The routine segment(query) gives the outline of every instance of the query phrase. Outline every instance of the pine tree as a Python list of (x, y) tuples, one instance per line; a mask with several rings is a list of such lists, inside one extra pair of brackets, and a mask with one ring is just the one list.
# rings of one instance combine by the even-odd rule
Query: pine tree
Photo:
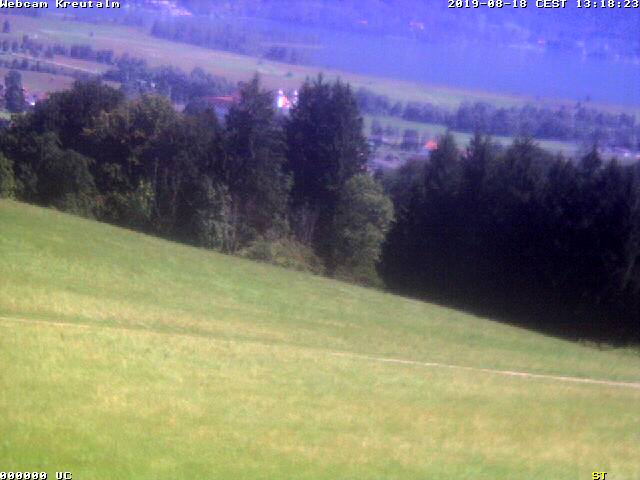
[(12, 113), (18, 113), (24, 111), (26, 104), (22, 84), (21, 73), (15, 70), (10, 70), (5, 77), (5, 100), (6, 108)]
[(235, 250), (260, 237), (267, 237), (285, 228), (287, 202), (290, 188), (290, 180), (283, 170), (285, 162), (285, 147), (283, 130), (276, 116), (273, 96), (271, 92), (263, 90), (257, 76), (241, 87), (239, 101), (231, 107), (226, 119), (226, 145), (227, 159), (224, 171), (225, 178), (232, 201), (231, 214), (235, 219), (237, 227), (237, 240), (231, 248)]
[(319, 75), (314, 81), (306, 80), (300, 91), (298, 105), (294, 108), (287, 124), (288, 166), (294, 181), (292, 193), (294, 205), (298, 210), (305, 211), (304, 216), (317, 218), (317, 223), (311, 236), (318, 252), (322, 256), (327, 257), (330, 248), (328, 244), (331, 234), (331, 227), (341, 191), (348, 180), (355, 175), (365, 171), (369, 152), (369, 147), (363, 132), (363, 122), (353, 93), (350, 86), (338, 80), (332, 83), (327, 82)]

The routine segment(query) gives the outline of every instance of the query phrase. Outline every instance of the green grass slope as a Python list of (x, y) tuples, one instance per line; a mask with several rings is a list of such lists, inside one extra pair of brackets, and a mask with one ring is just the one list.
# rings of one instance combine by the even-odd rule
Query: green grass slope
[[(627, 385), (579, 383), (544, 377), (512, 376), (481, 369), (494, 369), (632, 382), (640, 382), (640, 357), (634, 349), (602, 349), (546, 337), (460, 312), (322, 278), (195, 249), (52, 211), (5, 200), (0, 203), (0, 471), (69, 471), (78, 479), (116, 478), (265, 479), (548, 479), (591, 478), (591, 471), (607, 471), (614, 480), (640, 478), (640, 389)], [(418, 362), (435, 362), (473, 369), (451, 368)]]

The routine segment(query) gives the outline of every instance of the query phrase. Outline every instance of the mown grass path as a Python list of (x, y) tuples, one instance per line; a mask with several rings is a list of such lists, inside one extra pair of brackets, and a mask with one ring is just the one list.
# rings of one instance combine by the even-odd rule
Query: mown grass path
[[(375, 357), (349, 352), (334, 351), (308, 348), (307, 349), (315, 352), (320, 355), (331, 355), (368, 361), (388, 363), (402, 365), (410, 365), (451, 369), (457, 369), (491, 374), (504, 375), (514, 377), (520, 377), (526, 379), (539, 379), (580, 383), (595, 385), (601, 385), (633, 388), (640, 389), (640, 383), (634, 382), (625, 382), (601, 379), (573, 377), (569, 376), (548, 375), (517, 371), (488, 369), (477, 366), (466, 366), (427, 362), (395, 358)], [(74, 324), (44, 320), (40, 320), (6, 317), (0, 317), (0, 321), (34, 323), (42, 323), (48, 325), (55, 325), (61, 327), (70, 326), (82, 328), (83, 326), (90, 329), (89, 325)], [(104, 326), (101, 328), (113, 328), (119, 330), (131, 330), (123, 327), (116, 327)], [(156, 332), (161, 335), (166, 333)], [(240, 340), (232, 340), (237, 343)], [(244, 342), (251, 342), (249, 339)], [(263, 346), (268, 346), (268, 344), (263, 344)]]

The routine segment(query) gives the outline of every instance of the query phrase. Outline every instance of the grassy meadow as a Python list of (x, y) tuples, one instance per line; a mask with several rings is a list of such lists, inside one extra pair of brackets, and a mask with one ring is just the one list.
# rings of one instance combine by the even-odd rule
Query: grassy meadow
[(640, 388), (510, 376), (493, 372), (381, 360), (390, 359), (630, 382), (640, 382), (640, 353), (636, 348), (618, 349), (559, 340), (468, 314), (326, 279), (177, 244), (49, 210), (2, 199), (0, 211), (0, 471), (71, 471), (74, 478), (313, 479), (588, 479), (593, 471), (607, 471), (613, 480), (640, 478)]

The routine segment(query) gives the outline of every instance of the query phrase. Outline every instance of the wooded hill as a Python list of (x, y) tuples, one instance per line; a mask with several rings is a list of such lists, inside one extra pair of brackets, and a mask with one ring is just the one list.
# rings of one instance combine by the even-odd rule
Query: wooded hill
[(306, 82), (289, 117), (276, 113), (272, 93), (262, 89), (257, 78), (242, 86), (239, 97), (222, 123), (214, 112), (195, 103), (179, 114), (164, 97), (149, 95), (127, 101), (121, 92), (96, 81), (77, 84), (72, 91), (53, 94), (30, 112), (14, 117), (11, 126), (0, 134), (0, 185), (2, 194), (200, 246), (321, 273), (369, 285), (385, 286), (398, 292), (489, 312), (496, 317), (565, 335), (629, 342), (640, 339), (640, 183), (637, 164), (621, 166), (614, 160), (604, 162), (595, 150), (577, 163), (549, 154), (524, 137), (505, 150), (496, 148), (488, 138), (478, 136), (463, 150), (446, 134), (428, 160), (413, 162), (394, 173), (372, 176), (366, 170), (369, 150), (355, 96), (347, 84), (317, 78)]

